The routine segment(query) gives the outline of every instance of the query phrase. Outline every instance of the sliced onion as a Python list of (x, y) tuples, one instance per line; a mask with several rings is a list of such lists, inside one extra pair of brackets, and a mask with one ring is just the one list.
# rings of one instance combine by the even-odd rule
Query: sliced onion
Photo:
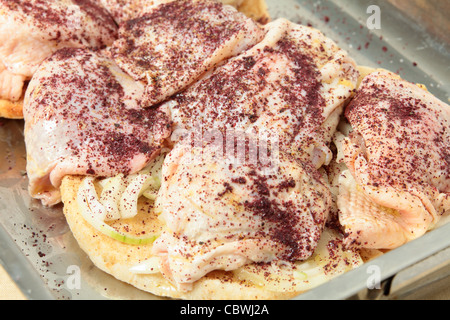
[(158, 257), (152, 257), (140, 263), (133, 266), (129, 269), (129, 271), (135, 274), (153, 274), (160, 273), (160, 258)]
[(142, 174), (148, 174), (154, 177), (154, 183), (152, 187), (157, 190), (160, 188), (162, 176), (162, 167), (168, 150), (163, 150), (161, 154), (151, 162), (142, 170), (139, 172)]
[(148, 189), (143, 192), (143, 196), (150, 200), (155, 201), (158, 195), (158, 191), (154, 190), (150, 188)]
[(107, 215), (107, 212), (104, 206), (99, 202), (98, 197), (94, 183), (95, 179), (96, 178), (88, 176), (89, 177), (84, 178), (80, 187), (78, 195), (79, 197), (81, 196), (89, 205), (90, 211), (93, 218), (97, 220), (104, 221)]
[(119, 207), (120, 198), (126, 188), (123, 174), (120, 174), (114, 177), (102, 180), (102, 190), (99, 201), (104, 206), (107, 213), (105, 221), (116, 220), (121, 218)]
[(120, 216), (124, 219), (131, 218), (137, 215), (138, 211), (137, 205), (139, 197), (150, 187), (155, 183), (154, 177), (148, 174), (139, 174), (126, 188), (122, 195), (120, 199), (119, 206)]
[[(338, 245), (333, 241), (338, 239), (338, 236), (330, 230), (326, 230), (323, 234), (314, 255), (305, 261), (301, 261), (289, 264), (285, 264), (273, 262), (269, 265), (262, 269), (259, 267), (251, 264), (240, 268), (234, 271), (234, 273), (238, 279), (250, 282), (257, 286), (261, 286), (268, 290), (276, 292), (303, 292), (311, 289), (330, 280), (335, 277), (361, 265), (363, 262), (359, 254), (343, 250), (340, 244)], [(331, 255), (328, 246), (333, 243), (333, 253)]]
[(86, 177), (80, 186), (77, 197), (77, 202), (82, 216), (88, 223), (98, 231), (108, 236), (109, 237), (121, 242), (132, 245), (141, 245), (153, 243), (160, 234), (153, 234), (140, 237), (131, 235), (118, 231), (104, 222), (106, 215), (106, 211), (98, 200), (93, 177)]

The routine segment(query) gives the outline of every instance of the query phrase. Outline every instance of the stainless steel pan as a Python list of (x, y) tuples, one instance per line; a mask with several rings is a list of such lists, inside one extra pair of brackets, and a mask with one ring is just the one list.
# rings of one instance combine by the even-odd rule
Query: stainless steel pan
[[(25, 148), (23, 141), (23, 121), (5, 120), (0, 119), (0, 261), (28, 298), (33, 299), (154, 299), (158, 298), (118, 281), (97, 269), (80, 249), (73, 238), (62, 215), (61, 207), (46, 209), (28, 196), (27, 187)], [(335, 0), (267, 0), (272, 18), (285, 17), (295, 22), (311, 25), (319, 29), (345, 49), (362, 65), (385, 68), (398, 73), (409, 81), (425, 84), (432, 93), (447, 103), (450, 97), (449, 72), (450, 64), (449, 21), (445, 13), (449, 12), (449, 1), (409, 1), (391, 0), (387, 1)], [(297, 297), (296, 299), (401, 299), (422, 297), (439, 288), (447, 288), (450, 283), (450, 224), (447, 224), (342, 276)], [(374, 15), (379, 8), (380, 20), (378, 25), (373, 21)]]

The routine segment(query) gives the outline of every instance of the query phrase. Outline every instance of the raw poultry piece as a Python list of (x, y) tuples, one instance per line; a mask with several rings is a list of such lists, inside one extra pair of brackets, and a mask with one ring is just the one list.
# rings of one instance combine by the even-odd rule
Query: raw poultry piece
[(136, 18), (147, 10), (154, 6), (164, 3), (177, 0), (94, 0), (98, 3), (107, 9), (113, 17), (115, 21), (119, 24), (131, 19)]
[[(26, 0), (0, 0), (0, 98), (2, 104), (10, 103), (10, 108), (2, 107), (3, 112), (0, 116), (8, 116), (10, 110), (16, 103), (22, 99), (26, 81), (30, 80), (40, 63), (61, 47), (80, 47), (85, 46), (95, 48), (101, 48), (112, 44), (117, 35), (117, 26), (107, 11), (102, 7), (89, 0), (82, 1), (76, 0)], [(22, 118), (21, 112), (15, 111), (13, 117)]]
[[(272, 154), (270, 148), (265, 148), (262, 141), (257, 142), (251, 136), (242, 136), (234, 140), (233, 148), (227, 147), (220, 140), (200, 145), (195, 145), (185, 140), (177, 144), (167, 157), (163, 165), (162, 174), (162, 184), (157, 197), (156, 210), (161, 212), (160, 217), (167, 229), (154, 243), (153, 254), (161, 258), (160, 269), (164, 277), (170, 281), (181, 291), (191, 291), (193, 283), (214, 270), (233, 270), (249, 263), (279, 261), (293, 262), (307, 259), (313, 254), (322, 233), (331, 203), (331, 196), (321, 175), (310, 164), (300, 163), (283, 152)], [(262, 161), (256, 155), (260, 149), (269, 150), (269, 161)], [(245, 151), (243, 157), (238, 157), (238, 150)]]
[(39, 199), (46, 205), (54, 205), (60, 201), (59, 186), (64, 175), (88, 175), (105, 176), (116, 175), (120, 173), (129, 174), (140, 170), (160, 151), (162, 141), (170, 134), (170, 120), (166, 111), (160, 108), (141, 109), (140, 102), (145, 88), (142, 84), (133, 80), (118, 67), (110, 58), (86, 49), (65, 48), (58, 51), (42, 64), (31, 81), (25, 99), (24, 109), (25, 127), (25, 139), (27, 150), (27, 170), (29, 181), (29, 190), (32, 197)]
[(285, 19), (278, 19), (265, 26), (266, 36), (260, 43), (212, 71), (186, 90), (176, 95), (168, 102), (177, 135), (172, 138), (176, 140), (190, 131), (198, 129), (203, 132), (216, 129), (225, 132), (241, 131), (268, 137), (273, 141), (278, 141), (280, 148), (300, 159), (313, 161), (314, 165), (318, 168), (332, 159), (332, 154), (328, 147), (337, 125), (345, 102), (352, 96), (358, 77), (358, 71), (353, 60), (331, 40), (315, 29), (295, 24)]
[(408, 82), (387, 71), (376, 71), (365, 77), (355, 97), (345, 111), (345, 115), (352, 127), (350, 134), (339, 143), (340, 157), (348, 168), (340, 177), (338, 204), (340, 211), (339, 220), (345, 228), (347, 246), (353, 246), (376, 249), (393, 249), (422, 235), (436, 224), (444, 213), (450, 209), (450, 107), (419, 86)]
[(125, 22), (120, 26), (119, 38), (114, 44), (112, 49), (113, 57), (121, 68), (127, 72), (137, 81), (142, 81), (146, 83), (143, 106), (148, 107), (166, 99), (175, 93), (185, 88), (200, 77), (203, 73), (230, 57), (236, 55), (260, 41), (263, 36), (263, 32), (256, 22), (234, 8), (214, 1), (202, 0), (180, 0), (159, 5), (136, 18)]
[[(95, 0), (100, 4), (106, 8), (114, 18), (117, 23), (120, 24), (128, 20), (133, 19), (144, 13), (152, 7), (161, 4), (177, 0)], [(268, 22), (269, 18), (266, 5), (264, 0), (217, 0), (224, 4), (233, 6), (248, 16), (261, 23)]]

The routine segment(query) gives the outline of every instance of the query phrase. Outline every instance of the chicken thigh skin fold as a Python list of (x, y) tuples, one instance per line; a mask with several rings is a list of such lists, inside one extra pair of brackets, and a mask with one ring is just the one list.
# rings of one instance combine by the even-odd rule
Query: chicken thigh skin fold
[[(194, 282), (213, 270), (233, 270), (251, 262), (292, 261), (305, 260), (313, 254), (321, 235), (331, 206), (331, 195), (322, 177), (311, 164), (301, 163), (285, 153), (281, 152), (270, 157), (271, 161), (259, 162), (256, 157), (237, 158), (236, 153), (222, 144), (212, 143), (196, 146), (183, 140), (171, 151), (163, 165), (161, 189), (159, 191), (156, 206), (167, 229), (154, 243), (153, 254), (161, 258), (160, 269), (165, 277), (181, 290), (190, 290)], [(256, 142), (250, 135), (240, 140), (248, 153), (252, 154), (262, 142)]]
[(436, 224), (444, 213), (450, 209), (450, 107), (419, 86), (408, 82), (387, 71), (377, 71), (367, 76), (363, 81), (354, 99), (347, 108), (345, 114), (353, 129), (342, 143), (342, 157), (348, 169), (341, 177), (340, 194), (338, 198), (341, 224), (345, 227), (347, 245), (354, 245), (369, 248), (392, 249), (422, 235)]
[(162, 143), (171, 133), (169, 113), (161, 108), (141, 109), (140, 104), (145, 87), (132, 79), (118, 67), (112, 59), (105, 55), (85, 49), (64, 48), (60, 50), (42, 64), (30, 83), (25, 98), (24, 112), (25, 122), (25, 139), (27, 151), (27, 171), (29, 179), (29, 190), (32, 197), (42, 200), (44, 205), (53, 205), (60, 202), (59, 186), (64, 175), (80, 175), (113, 176), (120, 173), (131, 174), (140, 170), (160, 151)]

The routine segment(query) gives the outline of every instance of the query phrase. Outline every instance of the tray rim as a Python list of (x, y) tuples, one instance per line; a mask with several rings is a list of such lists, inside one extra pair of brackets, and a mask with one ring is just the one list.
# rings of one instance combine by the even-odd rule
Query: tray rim
[[(377, 266), (382, 265), (381, 281), (385, 280), (394, 275), (398, 272), (450, 246), (450, 238), (448, 235), (450, 231), (450, 223), (449, 223), (427, 233), (421, 237), (383, 255), (357, 268), (335, 278), (292, 299), (295, 300), (324, 299), (347, 299), (355, 295), (362, 290), (367, 289), (363, 280), (367, 279), (368, 269), (372, 266)], [(8, 232), (0, 224), (0, 263), (26, 297), (30, 299), (36, 299), (55, 300), (55, 298), (45, 284), (42, 278), (23, 254)], [(423, 248), (428, 246), (427, 250), (417, 250), (417, 248)], [(359, 278), (358, 282), (354, 280)]]
[[(385, 281), (399, 272), (437, 253), (450, 247), (450, 223), (445, 224), (428, 232), (422, 236), (380, 256), (317, 287), (294, 298), (294, 300), (314, 300), (318, 299), (333, 300), (340, 300), (349, 299), (364, 290), (368, 289), (365, 281), (371, 273), (371, 268), (376, 267), (381, 271), (380, 276), (380, 282)], [(428, 250), (417, 250), (426, 246)]]

